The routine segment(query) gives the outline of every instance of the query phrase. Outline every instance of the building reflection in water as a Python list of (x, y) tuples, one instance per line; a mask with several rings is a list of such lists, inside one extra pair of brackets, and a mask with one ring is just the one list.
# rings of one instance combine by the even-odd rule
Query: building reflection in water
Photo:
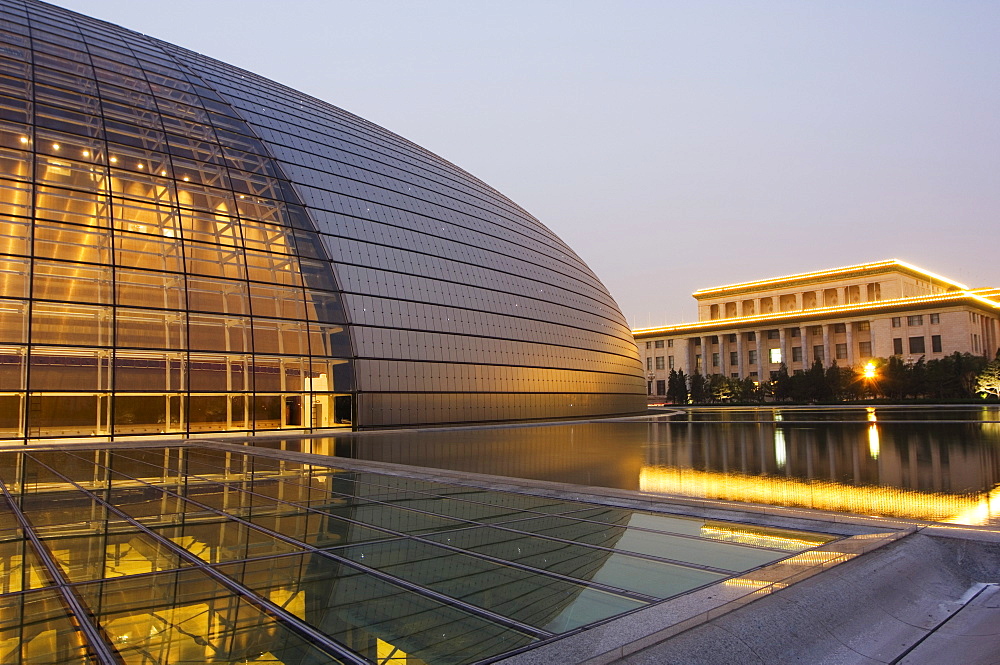
[(969, 407), (937, 410), (873, 407), (850, 409), (795, 409), (694, 410), (679, 418), (649, 422), (617, 422), (480, 430), (387, 433), (361, 437), (335, 437), (282, 443), (294, 449), (304, 447), (323, 454), (516, 477), (680, 495), (969, 524), (1000, 524), (1000, 409)]

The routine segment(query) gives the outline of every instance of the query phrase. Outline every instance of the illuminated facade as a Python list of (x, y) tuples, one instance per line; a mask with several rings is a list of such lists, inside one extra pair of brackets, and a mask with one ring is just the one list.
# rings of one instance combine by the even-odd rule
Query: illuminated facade
[(250, 73), (119, 27), (30, 0), (3, 0), (0, 4), (0, 147), (0, 438), (12, 440), (358, 427), (363, 428), (629, 413), (642, 410), (642, 373), (632, 336), (617, 306), (587, 266), (549, 230), (501, 194), (435, 155), (342, 110)]
[(960, 351), (993, 358), (1000, 344), (1000, 289), (974, 289), (898, 260), (891, 260), (700, 290), (693, 294), (698, 302), (698, 322), (634, 330), (647, 374), (647, 389), (650, 395), (665, 395), (668, 372), (673, 369), (687, 373), (720, 374), (734, 378), (771, 378), (784, 363), (790, 372), (803, 371), (819, 359), (826, 367), (836, 361), (839, 366), (858, 366), (871, 357), (899, 356), (908, 362), (942, 357)]

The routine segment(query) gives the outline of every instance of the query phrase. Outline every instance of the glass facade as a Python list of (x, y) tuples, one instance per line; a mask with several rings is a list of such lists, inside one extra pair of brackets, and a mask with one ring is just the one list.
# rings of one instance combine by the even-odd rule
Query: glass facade
[(643, 377), (634, 340), (614, 301), (586, 265), (547, 228), (493, 189), (440, 158), (362, 119), (266, 79), (134, 32), (31, 0), (1, 0), (0, 15), (0, 427), (0, 439), (66, 438), (412, 425), (629, 413), (643, 410)]
[(0, 659), (5, 665), (239, 663), (310, 665), (322, 663), (464, 663), (481, 662), (733, 577), (820, 546), (832, 536), (631, 510), (332, 467), (326, 457), (292, 460), (284, 453), (230, 445), (95, 448), (78, 444), (55, 450), (0, 451)]

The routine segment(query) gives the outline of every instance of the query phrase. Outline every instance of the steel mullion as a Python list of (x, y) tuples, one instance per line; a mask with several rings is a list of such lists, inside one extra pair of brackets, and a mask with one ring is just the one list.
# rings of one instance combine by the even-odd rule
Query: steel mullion
[[(466, 550), (456, 546), (428, 539), (422, 536), (396, 531), (387, 527), (375, 526), (357, 520), (328, 513), (316, 508), (272, 497), (236, 486), (234, 488), (241, 492), (298, 508), (316, 514), (337, 519), (351, 524), (386, 533), (398, 539), (407, 539), (442, 548), (453, 552), (487, 560), (493, 563), (556, 579), (621, 595), (646, 602), (657, 602), (662, 598), (605, 584), (535, 567), (528, 564), (508, 560), (483, 553)], [(458, 519), (470, 526), (446, 531), (463, 531), (488, 525), (470, 520)], [(191, 476), (218, 485), (230, 484), (226, 481), (219, 481), (195, 475)], [(368, 502), (400, 510), (412, 510), (376, 501)], [(434, 513), (414, 509), (411, 511), (436, 517), (443, 517)], [(588, 544), (582, 544), (569, 541), (563, 541), (579, 547), (594, 547)], [(548, 540), (553, 539), (531, 534), (524, 534), (528, 536)], [(621, 553), (618, 549), (613, 552)]]
[(7, 500), (22, 530), (30, 541), (46, 569), (52, 577), (63, 600), (69, 608), (76, 624), (86, 638), (89, 649), (103, 665), (121, 665), (125, 662), (117, 652), (112, 649), (109, 642), (104, 638), (102, 629), (90, 622), (91, 614), (86, 608), (82, 599), (78, 598), (48, 548), (35, 532), (21, 508), (14, 500), (5, 483), (0, 479), (0, 491)]
[[(108, 468), (114, 473), (183, 500), (202, 509), (224, 517), (231, 521), (312, 553), (320, 555), (389, 583), (431, 598), (443, 604), (458, 608), (484, 619), (541, 639), (552, 637), (552, 633), (451, 597), (353, 561), (336, 555), (262, 526), (253, 523), (167, 489)], [(110, 504), (105, 504), (111, 509), (139, 527), (146, 533), (147, 529), (125, 513)], [(182, 548), (170, 542), (171, 547), (177, 547), (200, 566), (204, 566), (204, 562)], [(76, 483), (52, 470), (78, 488)], [(243, 589), (243, 593), (253, 593), (248, 589)], [(226, 579), (221, 573), (215, 573)]]
[[(328, 653), (353, 665), (371, 665), (368, 661), (338, 643), (278, 605), (255, 593), (250, 589), (217, 571), (190, 552), (158, 534), (115, 506), (99, 497), (43, 462), (32, 458), (37, 463), (47, 468), (58, 476), (95, 500), (145, 534), (172, 551), (181, 558), (207, 574), (235, 594), (281, 620), (307, 640), (316, 643)], [(121, 661), (112, 661), (113, 665), (120, 665)], [(0, 481), (0, 488), (4, 487)]]

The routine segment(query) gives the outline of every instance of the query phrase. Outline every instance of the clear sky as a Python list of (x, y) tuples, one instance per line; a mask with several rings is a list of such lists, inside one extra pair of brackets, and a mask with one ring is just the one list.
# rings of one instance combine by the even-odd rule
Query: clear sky
[(402, 0), (393, 1), (275, 0), (56, 0), (56, 4), (135, 29), (267, 76), (367, 118), (443, 156), (503, 192), (560, 235), (598, 273), (634, 327), (694, 320), (697, 288), (897, 257), (972, 286), (1000, 286), (1000, 1), (778, 1)]

